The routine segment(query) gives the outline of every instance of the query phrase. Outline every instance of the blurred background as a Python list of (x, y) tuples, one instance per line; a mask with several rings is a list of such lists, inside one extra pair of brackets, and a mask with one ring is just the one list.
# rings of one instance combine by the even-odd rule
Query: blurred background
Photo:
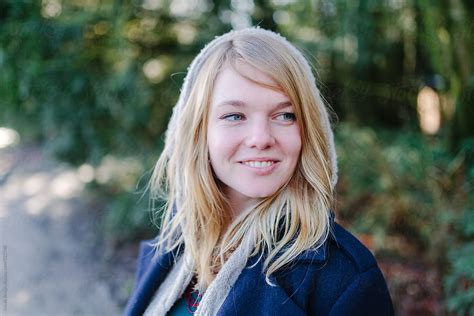
[(386, 277), (398, 315), (474, 315), (474, 2), (467, 0), (353, 0), (317, 0), (307, 1), (283, 0), (1, 0), (0, 5), (0, 225), (3, 256), (2, 277), (3, 310), (14, 315), (30, 315), (60, 311), (64, 314), (117, 314), (122, 309), (132, 288), (138, 240), (157, 235), (144, 188), (163, 144), (163, 134), (189, 63), (205, 44), (216, 36), (233, 29), (258, 25), (281, 33), (303, 51), (314, 67), (320, 89), (335, 113), (334, 123), (341, 176), (337, 188), (337, 219), (359, 237), (375, 254)]

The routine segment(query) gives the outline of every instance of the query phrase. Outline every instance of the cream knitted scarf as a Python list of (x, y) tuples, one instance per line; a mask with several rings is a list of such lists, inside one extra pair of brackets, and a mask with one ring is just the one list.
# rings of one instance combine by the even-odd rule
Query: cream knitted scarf
[[(203, 316), (216, 315), (238, 277), (246, 265), (248, 259), (254, 247), (254, 236), (248, 234), (224, 264), (215, 278), (208, 287), (203, 296), (195, 315)], [(166, 278), (164, 282), (160, 285), (147, 309), (144, 314), (146, 316), (164, 316), (182, 295), (189, 284), (194, 274), (194, 265), (191, 258), (185, 250), (184, 254), (179, 258)]]

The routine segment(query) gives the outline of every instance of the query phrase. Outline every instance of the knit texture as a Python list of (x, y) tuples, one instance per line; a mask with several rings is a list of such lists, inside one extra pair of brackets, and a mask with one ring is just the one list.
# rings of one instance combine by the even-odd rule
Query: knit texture
[[(203, 316), (216, 315), (236, 280), (246, 265), (248, 259), (253, 249), (255, 240), (253, 235), (248, 234), (224, 264), (203, 295), (195, 315)], [(159, 287), (144, 314), (146, 316), (164, 316), (182, 295), (189, 284), (194, 274), (194, 265), (191, 258), (186, 251), (177, 261), (163, 283)]]
[(146, 316), (152, 316), (165, 315), (171, 308), (177, 300), (181, 297), (192, 278), (194, 273), (194, 267), (188, 258), (185, 252), (177, 261), (163, 283), (161, 285), (156, 292), (153, 299), (143, 315)]
[[(178, 127), (178, 122), (185, 104), (189, 97), (196, 80), (197, 75), (200, 71), (204, 63), (217, 45), (236, 36), (241, 35), (263, 34), (277, 39), (285, 44), (305, 70), (308, 76), (311, 80), (310, 84), (313, 90), (317, 92), (317, 97), (320, 104), (324, 104), (318, 89), (316, 85), (316, 81), (308, 62), (299, 50), (294, 47), (288, 40), (279, 34), (257, 27), (253, 27), (235, 31), (231, 31), (221, 36), (217, 37), (206, 45), (196, 57), (188, 68), (188, 71), (183, 83), (178, 101), (173, 109), (173, 113), (169, 122), (166, 134), (166, 144), (165, 153), (170, 156), (176, 142), (176, 131)], [(332, 177), (331, 182), (334, 188), (337, 182), (337, 159), (333, 134), (327, 110), (324, 106), (318, 108), (321, 119), (321, 124), (325, 132), (329, 145), (330, 159), (332, 171)], [(178, 177), (179, 180), (185, 177)], [(177, 184), (182, 188), (182, 184)]]

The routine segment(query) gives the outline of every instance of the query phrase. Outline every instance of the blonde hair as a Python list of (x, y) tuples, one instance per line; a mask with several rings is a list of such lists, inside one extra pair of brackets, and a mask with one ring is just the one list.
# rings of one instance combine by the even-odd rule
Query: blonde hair
[[(196, 58), (190, 68), (169, 126), (165, 147), (156, 164), (150, 183), (153, 201), (165, 199), (158, 246), (169, 252), (183, 245), (194, 260), (199, 289), (206, 289), (214, 277), (214, 273), (225, 261), (225, 254), (233, 251), (248, 233), (255, 237), (255, 248), (251, 255), (266, 254), (263, 258), (267, 283), (271, 284), (269, 275), (291, 263), (297, 256), (306, 250), (319, 248), (327, 238), (330, 228), (330, 209), (333, 203), (333, 192), (336, 179), (335, 154), (332, 134), (325, 105), (315, 85), (315, 80), (308, 63), (301, 53), (282, 37), (272, 32), (255, 28), (228, 33), (212, 41)], [(272, 195), (261, 200), (259, 204), (247, 210), (232, 221), (229, 205), (214, 176), (209, 160), (206, 129), (212, 91), (217, 75), (224, 65), (233, 65), (237, 62), (245, 62), (269, 76), (279, 87), (270, 87), (284, 91), (294, 105), (295, 115), (301, 131), (302, 146), (300, 158), (294, 173), (289, 182)]]

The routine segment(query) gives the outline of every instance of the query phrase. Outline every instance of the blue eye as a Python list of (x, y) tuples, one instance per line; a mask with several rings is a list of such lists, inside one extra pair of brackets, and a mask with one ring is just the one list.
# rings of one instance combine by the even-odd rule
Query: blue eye
[(244, 116), (242, 114), (232, 113), (234, 114), (229, 114), (222, 117), (222, 119), (229, 121), (239, 121), (244, 119)]
[(277, 116), (280, 120), (287, 121), (296, 121), (296, 117), (294, 113), (290, 112), (284, 112), (286, 113), (282, 113)]

